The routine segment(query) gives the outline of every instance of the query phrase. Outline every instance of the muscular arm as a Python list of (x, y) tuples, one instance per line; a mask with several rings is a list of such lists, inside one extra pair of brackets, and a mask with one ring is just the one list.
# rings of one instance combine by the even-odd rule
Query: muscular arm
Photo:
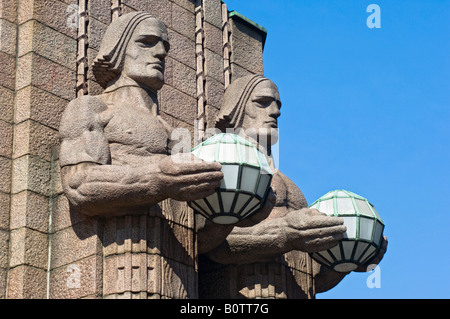
[(61, 169), (63, 188), (71, 203), (88, 215), (112, 215), (132, 213), (134, 209), (155, 204), (167, 198), (171, 198), (181, 201), (191, 200), (208, 196), (219, 186), (222, 175), (220, 167), (211, 163), (202, 162), (194, 164), (187, 163), (183, 164), (179, 163), (174, 164), (171, 157), (166, 156), (158, 164), (149, 164), (138, 167), (111, 165), (101, 165), (90, 163), (82, 163), (71, 166), (66, 166)]
[(319, 251), (334, 246), (341, 237), (345, 229), (342, 219), (329, 217), (315, 210), (306, 208), (306, 201), (297, 186), (280, 173), (279, 177), (272, 186), (276, 191), (277, 203), (265, 220), (250, 227), (235, 227), (222, 244), (207, 255), (216, 262), (227, 264), (233, 264), (257, 262), (264, 262), (274, 257), (293, 250), (309, 251)]
[(342, 238), (342, 234), (345, 230), (342, 219), (338, 218), (332, 218), (314, 209), (303, 208), (303, 209), (290, 212), (284, 216), (266, 220), (254, 226), (245, 228), (241, 227), (234, 228), (224, 243), (216, 249), (209, 253), (210, 258), (215, 261), (221, 263), (239, 263), (262, 262), (270, 260), (274, 257), (288, 252), (294, 250), (309, 252), (319, 251), (331, 248)]
[(162, 195), (160, 181), (157, 175), (158, 171), (156, 165), (141, 167), (139, 170), (126, 166), (100, 165), (92, 163), (81, 163), (73, 166), (66, 166), (61, 169), (61, 173), (63, 188), (67, 196), (74, 207), (89, 215), (117, 215), (123, 213), (128, 209), (155, 204), (167, 197)]
[(273, 256), (282, 254), (288, 251), (285, 247), (286, 237), (282, 232), (282, 228), (278, 219), (272, 219), (251, 227), (235, 227), (225, 240), (220, 246), (208, 253), (209, 258), (216, 262), (224, 264), (241, 264), (255, 262), (262, 262), (273, 258)]

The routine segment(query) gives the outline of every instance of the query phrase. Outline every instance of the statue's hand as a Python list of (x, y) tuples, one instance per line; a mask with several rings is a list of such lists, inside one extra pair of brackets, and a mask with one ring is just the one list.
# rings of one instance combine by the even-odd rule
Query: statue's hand
[(165, 158), (159, 162), (161, 187), (166, 191), (169, 198), (181, 201), (187, 201), (194, 200), (206, 197), (212, 194), (218, 188), (223, 177), (221, 170), (221, 164), (216, 162), (207, 162), (200, 159), (191, 154), (183, 154), (179, 153)]
[(298, 250), (306, 252), (316, 252), (332, 248), (333, 246), (337, 245), (338, 241), (342, 238), (346, 228), (343, 224), (343, 219), (338, 217), (332, 217), (313, 209), (304, 208), (300, 210), (291, 212), (284, 217), (286, 224), (284, 231), (286, 236), (286, 240), (289, 246), (294, 250)]

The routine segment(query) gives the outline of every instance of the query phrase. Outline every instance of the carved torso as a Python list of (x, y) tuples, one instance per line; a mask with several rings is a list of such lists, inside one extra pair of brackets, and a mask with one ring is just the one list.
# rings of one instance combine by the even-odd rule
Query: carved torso
[(129, 165), (133, 166), (142, 165), (142, 157), (151, 157), (153, 162), (158, 155), (168, 156), (169, 133), (159, 116), (155, 116), (145, 105), (134, 105), (123, 103), (116, 103), (114, 104), (108, 104), (106, 112), (108, 113), (109, 120), (104, 128), (104, 133), (110, 148), (112, 165)]
[[(181, 298), (196, 297), (195, 282), (186, 279), (195, 277), (193, 234), (193, 215), (185, 204), (167, 199), (155, 205), (135, 208), (129, 207), (123, 210), (134, 214), (105, 219), (105, 227), (100, 237), (104, 247), (103, 254), (105, 268), (103, 298)], [(83, 96), (72, 101), (67, 108), (62, 120), (61, 133), (62, 140), (60, 157), (62, 166), (76, 166), (83, 163), (91, 163), (118, 169), (125, 167), (139, 168), (148, 164), (157, 164), (161, 158), (169, 156), (170, 136), (170, 128), (157, 113), (151, 99), (142, 99), (123, 88), (115, 91), (96, 96)], [(110, 183), (116, 183), (118, 188), (123, 186), (122, 180), (110, 174)], [(132, 196), (128, 202), (132, 204)]]

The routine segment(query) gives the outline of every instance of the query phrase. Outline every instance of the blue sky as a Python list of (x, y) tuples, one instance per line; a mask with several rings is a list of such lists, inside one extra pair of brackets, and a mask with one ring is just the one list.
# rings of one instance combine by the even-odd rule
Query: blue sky
[[(280, 133), (280, 169), (299, 186), (310, 203), (332, 189), (346, 189), (365, 197), (376, 207), (386, 225), (385, 232), (389, 242), (388, 251), (380, 265), (380, 288), (368, 288), (366, 282), (371, 273), (351, 273), (335, 288), (325, 293), (318, 294), (316, 298), (450, 298), (450, 127), (450, 0), (392, 0), (388, 1), (334, 0), (225, 0), (229, 10), (235, 10), (266, 28), (268, 32), (264, 53), (264, 74), (278, 85), (283, 105), (279, 121)], [(379, 5), (381, 12), (381, 28), (368, 29), (366, 7), (373, 3)]]

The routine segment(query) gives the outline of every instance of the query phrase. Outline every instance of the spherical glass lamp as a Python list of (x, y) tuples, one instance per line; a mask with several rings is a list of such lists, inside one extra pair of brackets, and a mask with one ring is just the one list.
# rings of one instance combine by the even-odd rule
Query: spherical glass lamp
[(321, 197), (309, 206), (329, 215), (343, 218), (347, 230), (343, 238), (338, 245), (325, 251), (317, 252), (310, 254), (313, 259), (322, 264), (339, 272), (348, 272), (354, 270), (359, 266), (365, 264), (377, 255), (381, 245), (383, 237), (384, 224), (373, 205), (367, 199), (349, 191), (343, 190), (334, 190)]
[(192, 153), (196, 156), (206, 161), (215, 161), (222, 164), (222, 171), (224, 175), (220, 186), (215, 193), (203, 199), (188, 202), (188, 205), (197, 212), (216, 223), (221, 224), (233, 224), (249, 216), (261, 208), (264, 203), (268, 193), (273, 174), (270, 168), (266, 157), (255, 145), (243, 138), (235, 134), (227, 133), (220, 133), (209, 138), (199, 145), (193, 148)]

